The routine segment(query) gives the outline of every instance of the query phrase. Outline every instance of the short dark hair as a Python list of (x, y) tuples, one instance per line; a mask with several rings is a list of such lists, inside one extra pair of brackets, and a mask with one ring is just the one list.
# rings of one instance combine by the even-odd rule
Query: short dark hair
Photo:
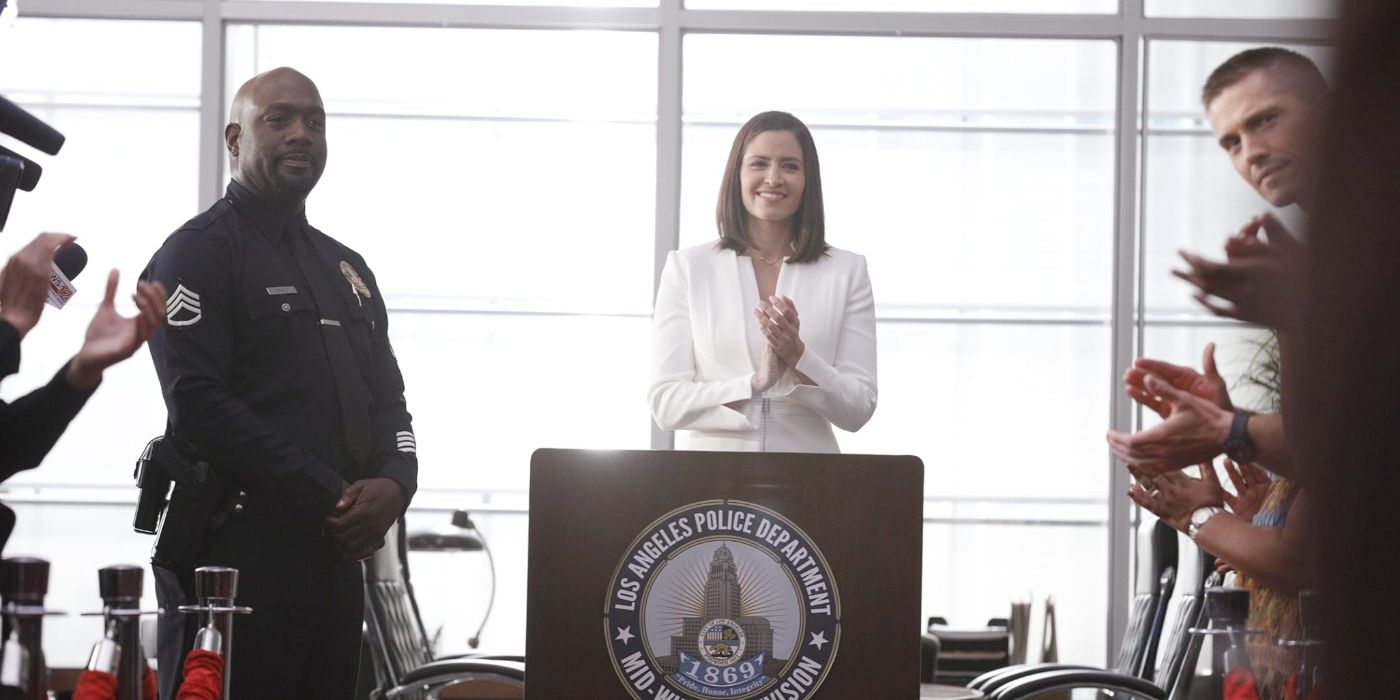
[(802, 151), (805, 182), (802, 200), (793, 218), (792, 242), (793, 252), (788, 261), (798, 263), (814, 261), (824, 256), (829, 249), (824, 237), (824, 211), (819, 161), (813, 138), (807, 126), (792, 114), (770, 110), (754, 116), (743, 125), (735, 137), (723, 175), (716, 211), (720, 248), (727, 248), (741, 253), (749, 250), (750, 244), (747, 234), (747, 211), (743, 204), (740, 176), (744, 151), (750, 141), (760, 133), (772, 131), (785, 131), (793, 133)]
[(1329, 91), (1326, 79), (1313, 61), (1298, 52), (1280, 47), (1259, 47), (1246, 50), (1236, 54), (1217, 67), (1209, 76), (1202, 89), (1202, 103), (1207, 108), (1223, 91), (1248, 77), (1252, 73), (1262, 70), (1286, 72), (1285, 80), (1295, 92), (1308, 101), (1312, 101)]

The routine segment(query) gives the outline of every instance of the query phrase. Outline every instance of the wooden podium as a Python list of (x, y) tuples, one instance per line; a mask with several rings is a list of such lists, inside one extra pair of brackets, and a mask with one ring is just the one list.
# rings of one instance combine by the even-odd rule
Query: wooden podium
[(525, 695), (532, 700), (636, 698), (833, 699), (919, 697), (923, 466), (915, 456), (887, 456), (654, 451), (541, 450), (534, 453), (531, 468), (526, 656), (529, 672)]

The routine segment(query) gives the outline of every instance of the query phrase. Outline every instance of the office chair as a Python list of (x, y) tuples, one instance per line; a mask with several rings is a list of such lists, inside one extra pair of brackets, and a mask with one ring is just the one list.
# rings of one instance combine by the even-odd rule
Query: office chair
[(453, 686), (472, 683), (488, 683), (519, 690), (523, 697), (525, 677), (523, 656), (468, 656), (435, 658), (414, 596), (407, 563), (407, 537), (402, 519), (386, 535), (386, 544), (365, 563), (366, 635), (374, 668), (375, 686), (369, 696), (374, 700), (401, 698), (408, 700), (429, 700), (437, 697)]
[(1152, 681), (1130, 674), (1104, 670), (1080, 668), (1055, 669), (1021, 676), (982, 689), (990, 700), (1020, 700), (1051, 692), (1088, 688), (1093, 688), (1110, 691), (1119, 696), (1164, 700), (1182, 698), (1190, 684), (1183, 681), (1195, 666), (1200, 649), (1194, 645), (1189, 629), (1204, 623), (1203, 597), (1206, 589), (1220, 584), (1223, 575), (1214, 571), (1214, 557), (1198, 550), (1199, 572), (1207, 575), (1194, 575), (1194, 588), (1180, 597), (1170, 635), (1165, 640), (1163, 658)]
[[(1165, 618), (1177, 577), (1179, 554), (1178, 531), (1160, 520), (1139, 534), (1138, 551), (1139, 570), (1136, 592), (1130, 604), (1127, 627), (1120, 646), (1114, 673), (1146, 679), (1151, 677)], [(985, 673), (969, 683), (968, 687), (988, 694), (1019, 679), (1050, 672), (1071, 670), (1102, 671), (1094, 667), (1079, 665), (1047, 663), (1033, 663), (1002, 668)]]

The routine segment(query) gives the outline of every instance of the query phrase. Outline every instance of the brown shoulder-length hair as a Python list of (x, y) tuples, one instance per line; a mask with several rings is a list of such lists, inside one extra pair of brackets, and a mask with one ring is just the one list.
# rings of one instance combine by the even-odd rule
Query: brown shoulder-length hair
[(802, 151), (805, 185), (802, 200), (792, 220), (792, 246), (794, 251), (788, 261), (797, 263), (811, 262), (823, 257), (829, 249), (824, 237), (824, 212), (819, 161), (813, 138), (807, 126), (792, 114), (774, 111), (757, 114), (741, 127), (735, 138), (726, 164), (717, 204), (716, 215), (720, 247), (742, 253), (750, 247), (747, 231), (748, 214), (743, 202), (740, 179), (743, 155), (748, 143), (758, 134), (770, 131), (785, 131), (793, 133)]

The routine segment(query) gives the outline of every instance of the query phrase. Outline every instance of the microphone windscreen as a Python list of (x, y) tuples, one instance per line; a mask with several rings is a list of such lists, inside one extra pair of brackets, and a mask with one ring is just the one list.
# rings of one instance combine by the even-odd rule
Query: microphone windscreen
[(0, 97), (0, 132), (10, 135), (33, 147), (51, 155), (57, 155), (66, 138), (59, 132), (7, 99)]
[(76, 243), (70, 243), (60, 248), (56, 253), (53, 260), (58, 269), (71, 281), (76, 279), (80, 272), (82, 272), (88, 262), (88, 257), (84, 249)]

